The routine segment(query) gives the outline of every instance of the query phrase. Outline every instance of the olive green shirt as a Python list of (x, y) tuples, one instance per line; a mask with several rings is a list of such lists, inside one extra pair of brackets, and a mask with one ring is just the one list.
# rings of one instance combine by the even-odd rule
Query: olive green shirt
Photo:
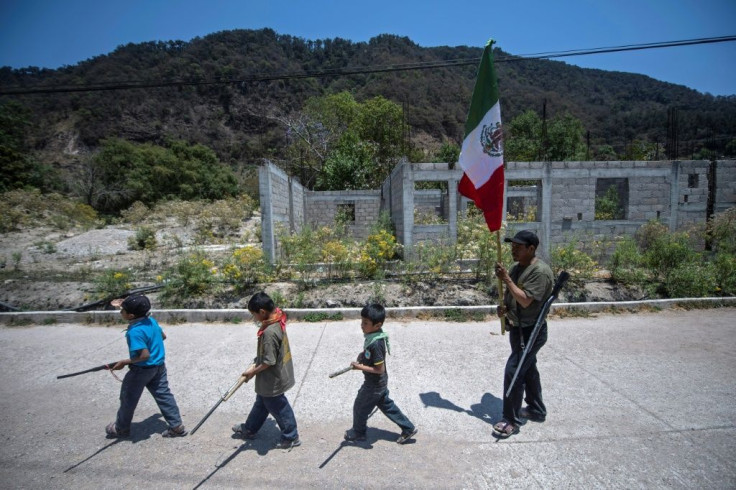
[(533, 299), (531, 304), (526, 308), (520, 307), (507, 287), (504, 296), (504, 304), (507, 308), (507, 319), (511, 325), (525, 327), (533, 327), (544, 303), (549, 297), (552, 291), (554, 283), (554, 275), (550, 267), (539, 258), (528, 266), (520, 266), (517, 262), (508, 273), (514, 283), (525, 292), (527, 296)]
[(281, 323), (277, 322), (268, 326), (258, 338), (256, 364), (265, 364), (271, 367), (255, 375), (255, 392), (259, 395), (266, 397), (281, 395), (294, 386), (295, 381), (292, 358), (287, 333), (281, 329)]

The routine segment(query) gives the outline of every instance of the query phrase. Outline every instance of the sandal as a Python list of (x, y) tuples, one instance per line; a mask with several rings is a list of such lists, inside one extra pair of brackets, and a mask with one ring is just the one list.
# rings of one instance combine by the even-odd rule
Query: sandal
[(536, 422), (543, 422), (546, 420), (546, 416), (539, 413), (535, 411), (533, 411), (526, 407), (521, 408), (519, 413), (519, 417), (530, 420)]
[(499, 437), (504, 438), (508, 437), (519, 432), (519, 427), (505, 420), (502, 420), (493, 426), (493, 430), (495, 434)]
[(186, 436), (188, 432), (183, 425), (179, 425), (178, 427), (174, 428), (169, 428), (162, 433), (162, 437), (167, 438), (181, 437)]
[(256, 438), (256, 434), (250, 431), (245, 428), (245, 424), (237, 424), (232, 427), (232, 431), (234, 432), (236, 436), (246, 440), (253, 440)]
[(109, 438), (121, 438), (128, 437), (131, 431), (125, 431), (119, 430), (114, 422), (113, 422), (106, 426), (105, 431)]

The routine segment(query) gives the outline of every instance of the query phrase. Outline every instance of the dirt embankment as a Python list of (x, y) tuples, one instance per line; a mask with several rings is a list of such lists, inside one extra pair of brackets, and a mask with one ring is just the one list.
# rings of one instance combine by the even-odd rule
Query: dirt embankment
[[(172, 223), (160, 227), (156, 234), (158, 245), (154, 251), (137, 251), (128, 249), (128, 239), (135, 236), (135, 225), (117, 225), (91, 230), (60, 231), (49, 228), (35, 228), (0, 235), (0, 302), (24, 310), (56, 310), (71, 309), (100, 298), (94, 280), (104, 270), (128, 270), (135, 279), (134, 287), (154, 284), (158, 275), (176, 263), (178, 257), (194, 249), (202, 250), (214, 258), (223, 257), (235, 246), (258, 246), (256, 229), (261, 225), (257, 215), (244, 225), (239, 236), (229, 238), (229, 243), (197, 245), (196, 234), (192, 227), (182, 227)], [(289, 306), (312, 308), (361, 306), (370, 300), (383, 302), (387, 306), (462, 306), (496, 304), (486, 284), (455, 280), (418, 280), (410, 281), (369, 281), (332, 283), (306, 288), (296, 283), (273, 283), (258, 286), (273, 294), (280, 295)], [(563, 292), (561, 299), (575, 301), (601, 301), (639, 299), (644, 295), (638, 290), (631, 291), (601, 280)], [(193, 298), (180, 306), (196, 308), (245, 308), (249, 293), (239, 295), (229, 293)], [(155, 303), (157, 294), (153, 293), (152, 298)]]

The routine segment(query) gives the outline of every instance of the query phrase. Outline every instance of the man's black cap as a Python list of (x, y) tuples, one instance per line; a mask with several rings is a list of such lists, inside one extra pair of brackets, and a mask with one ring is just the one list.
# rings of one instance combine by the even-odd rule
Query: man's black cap
[(137, 317), (144, 317), (150, 311), (151, 307), (149, 299), (144, 295), (139, 295), (135, 296), (130, 296), (123, 301), (120, 307), (127, 312), (133, 314)]
[(529, 230), (522, 230), (516, 234), (513, 238), (505, 238), (504, 242), (511, 242), (526, 245), (528, 246), (531, 245), (538, 247), (539, 241), (537, 235), (533, 232)]

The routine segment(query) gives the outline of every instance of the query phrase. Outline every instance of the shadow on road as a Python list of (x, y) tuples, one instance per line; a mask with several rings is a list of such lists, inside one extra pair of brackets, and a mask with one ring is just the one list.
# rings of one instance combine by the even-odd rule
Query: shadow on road
[(133, 443), (137, 443), (148, 439), (154, 434), (159, 434), (168, 428), (166, 424), (162, 419), (162, 414), (155, 414), (140, 422), (132, 424), (131, 429), (131, 437), (125, 438), (120, 438), (116, 439), (102, 447), (86, 458), (64, 470), (63, 472), (66, 473), (74, 469), (93, 458), (107, 449), (120, 442), (129, 441)]
[(489, 424), (493, 424), (495, 420), (499, 420), (502, 416), (503, 403), (501, 399), (489, 393), (483, 394), (480, 403), (471, 405), (470, 409), (465, 409), (444, 398), (437, 392), (428, 392), (418, 395), (426, 407), (431, 407), (445, 409), (468, 414), (481, 420)]
[[(215, 469), (210, 473), (194, 487), (194, 490), (199, 488), (214, 476), (218, 471), (226, 466), (238, 456), (239, 454), (248, 450), (253, 450), (261, 456), (266, 455), (273, 447), (279, 439), (280, 435), (280, 431), (274, 421), (269, 418), (259, 432), (258, 439), (252, 440), (247, 440), (238, 447), (225, 459), (220, 462), (215, 462)], [(232, 439), (240, 439), (234, 433)]]

